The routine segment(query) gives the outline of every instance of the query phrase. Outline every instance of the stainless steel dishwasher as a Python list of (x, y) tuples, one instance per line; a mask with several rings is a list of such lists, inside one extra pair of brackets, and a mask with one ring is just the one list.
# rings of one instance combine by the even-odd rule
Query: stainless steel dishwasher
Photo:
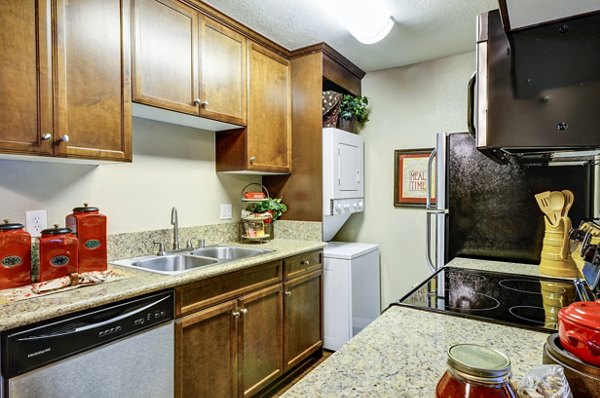
[(172, 397), (174, 393), (174, 303), (173, 292), (169, 291), (124, 301), (95, 309), (62, 319), (2, 333), (2, 397), (52, 398), (79, 397), (93, 398), (116, 397)]

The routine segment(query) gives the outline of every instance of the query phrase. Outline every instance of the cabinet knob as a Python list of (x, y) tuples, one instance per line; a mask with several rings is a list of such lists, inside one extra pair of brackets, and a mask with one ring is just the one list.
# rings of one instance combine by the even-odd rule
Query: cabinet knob
[(289, 297), (290, 296), (292, 295), (292, 292), (288, 290), (289, 291), (285, 291), (284, 294)]
[(70, 139), (68, 135), (65, 134), (63, 135), (57, 140), (57, 144), (60, 144), (62, 142), (66, 143), (69, 142), (69, 138)]
[(44, 133), (43, 135), (42, 133), (41, 140), (43, 141), (47, 141), (51, 140), (52, 136), (52, 134), (48, 133)]
[(235, 318), (239, 318), (241, 314), (240, 311), (239, 311), (235, 310), (237, 311), (232, 311), (232, 316)]
[(240, 308), (240, 312), (242, 315), (246, 315), (248, 313), (248, 309), (244, 308), (242, 308), (241, 310)]
[(304, 260), (299, 263), (303, 266), (308, 266), (310, 265), (310, 261), (308, 260)]
[(200, 100), (200, 98), (195, 98), (193, 102), (195, 106), (196, 105), (199, 105), (203, 107), (204, 108), (208, 107), (209, 103), (208, 100), (203, 100), (205, 101)]
[(256, 157), (255, 156), (251, 156), (250, 158), (249, 156), (249, 160), (251, 163), (256, 161)]

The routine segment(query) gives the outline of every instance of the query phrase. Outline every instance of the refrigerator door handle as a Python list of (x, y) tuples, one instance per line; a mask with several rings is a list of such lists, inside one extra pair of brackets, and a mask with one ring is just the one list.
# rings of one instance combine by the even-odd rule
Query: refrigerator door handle
[[(426, 209), (429, 210), (431, 209), (431, 192), (432, 176), (433, 162), (437, 155), (437, 149), (434, 149), (431, 153), (428, 159), (427, 173), (426, 194)], [(428, 218), (429, 220), (429, 215)]]
[(426, 214), (426, 258), (427, 264), (431, 271), (434, 272), (436, 271), (436, 268), (432, 260), (431, 253), (431, 215), (436, 213), (427, 211)]

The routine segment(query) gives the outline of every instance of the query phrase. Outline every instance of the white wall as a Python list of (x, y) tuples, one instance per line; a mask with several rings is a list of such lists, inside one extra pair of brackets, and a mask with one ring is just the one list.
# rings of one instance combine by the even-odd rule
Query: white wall
[(25, 211), (32, 209), (47, 209), (49, 225), (56, 223), (64, 224), (64, 218), (73, 208), (86, 202), (100, 208), (101, 212), (107, 215), (109, 234), (170, 228), (170, 211), (172, 206), (177, 206), (180, 226), (190, 226), (228, 222), (219, 219), (219, 203), (232, 203), (234, 207), (234, 221), (239, 220), (240, 204), (239, 199), (242, 188), (249, 182), (260, 182), (260, 177), (219, 174), (215, 173), (215, 133), (142, 119), (133, 118), (133, 163), (96, 166), (0, 160), (0, 219), (9, 218), (14, 221), (25, 223)]
[(467, 93), (467, 82), (475, 68), (475, 53), (471, 52), (404, 67), (367, 73), (362, 83), (363, 95), (368, 97), (371, 109), (370, 120), (360, 133), (365, 138), (366, 210), (363, 214), (353, 215), (334, 240), (379, 243), (381, 252), (382, 305), (386, 306), (408, 292), (414, 284), (425, 279), (430, 273), (425, 261), (425, 214), (422, 209), (398, 208), (393, 207), (394, 149), (429, 148), (435, 145), (436, 132), (466, 131)]

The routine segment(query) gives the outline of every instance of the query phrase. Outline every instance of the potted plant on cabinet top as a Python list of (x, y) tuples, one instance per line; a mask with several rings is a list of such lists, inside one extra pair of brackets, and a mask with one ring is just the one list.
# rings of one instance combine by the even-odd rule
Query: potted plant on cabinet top
[(340, 129), (352, 132), (355, 132), (356, 124), (361, 128), (368, 120), (369, 109), (368, 106), (368, 97), (355, 96), (346, 94), (342, 97), (340, 109), (340, 117), (339, 124)]
[(257, 214), (264, 213), (269, 213), (271, 216), (264, 221), (266, 225), (265, 226), (269, 231), (267, 232), (272, 240), (274, 236), (273, 220), (274, 221), (278, 219), (287, 211), (287, 206), (282, 202), (282, 198), (269, 198), (269, 199), (254, 203), (253, 206), (252, 211)]

